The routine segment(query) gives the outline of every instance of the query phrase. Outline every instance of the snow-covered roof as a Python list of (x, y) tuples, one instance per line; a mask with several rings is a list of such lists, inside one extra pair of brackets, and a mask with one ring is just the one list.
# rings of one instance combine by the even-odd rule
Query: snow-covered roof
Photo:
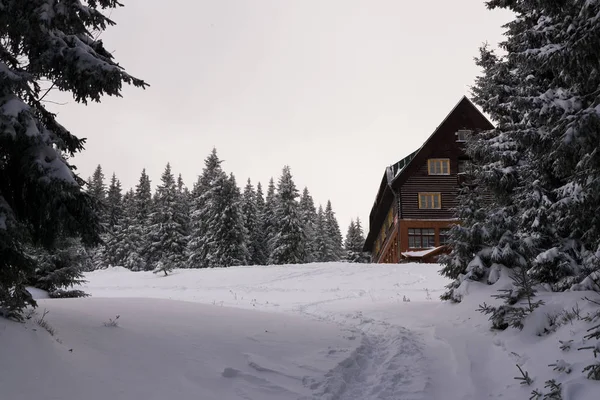
[(441, 249), (446, 246), (438, 246), (440, 247), (436, 247), (423, 250), (402, 252), (401, 254), (405, 257), (414, 258), (419, 258), (424, 257)]

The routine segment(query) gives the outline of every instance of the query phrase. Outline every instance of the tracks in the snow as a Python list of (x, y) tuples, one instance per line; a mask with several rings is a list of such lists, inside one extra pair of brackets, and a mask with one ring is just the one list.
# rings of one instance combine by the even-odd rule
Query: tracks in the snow
[[(317, 313), (311, 312), (311, 308), (322, 306), (328, 302), (319, 302), (301, 307), (297, 310), (303, 314), (322, 321), (334, 322), (345, 328), (350, 336), (356, 337), (362, 342), (348, 357), (327, 373), (323, 380), (307, 382), (313, 391), (313, 399), (336, 400), (423, 400), (428, 386), (428, 371), (429, 365), (424, 355), (424, 345), (419, 335), (402, 327), (365, 317), (359, 312), (346, 315)], [(329, 302), (338, 301), (345, 299), (336, 299)]]

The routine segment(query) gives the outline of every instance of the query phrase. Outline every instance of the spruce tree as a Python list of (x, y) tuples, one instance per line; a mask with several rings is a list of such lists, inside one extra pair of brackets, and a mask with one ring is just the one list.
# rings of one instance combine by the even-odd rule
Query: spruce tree
[(189, 237), (190, 225), (190, 207), (191, 195), (188, 189), (185, 185), (182, 177), (179, 173), (177, 183), (177, 202), (179, 211), (183, 219), (183, 223), (186, 240), (186, 244)]
[(78, 284), (84, 283), (83, 276), (83, 272), (93, 270), (92, 260), (87, 250), (78, 238), (62, 238), (57, 241), (56, 246), (50, 251), (44, 248), (36, 247), (31, 249), (32, 255), (36, 258), (38, 265), (34, 275), (31, 279), (30, 284), (40, 289), (46, 290), (50, 297), (83, 297), (88, 295), (80, 290), (72, 289), (72, 287)]
[(359, 219), (357, 216), (356, 222), (353, 220), (351, 220), (345, 239), (344, 246), (346, 253), (346, 259), (351, 262), (368, 262), (369, 258), (367, 254), (363, 252), (363, 248), (365, 240), (361, 224)]
[(142, 241), (142, 230), (136, 216), (137, 208), (136, 194), (132, 188), (123, 196), (123, 218), (121, 223), (115, 233), (111, 251), (114, 255), (114, 259), (110, 261), (112, 266), (121, 266), (134, 271), (139, 271), (145, 269), (145, 261), (143, 256)]
[(299, 204), (301, 218), (302, 220), (306, 237), (306, 257), (305, 262), (309, 263), (317, 261), (316, 225), (317, 213), (312, 196), (310, 194), (307, 187), (305, 187), (301, 196)]
[(218, 157), (216, 149), (214, 147), (212, 152), (205, 160), (205, 166), (202, 173), (193, 189), (190, 213), (190, 233), (187, 251), (189, 264), (191, 268), (205, 268), (209, 266), (209, 254), (214, 254), (214, 248), (215, 244), (214, 240), (211, 236), (214, 232), (209, 231), (209, 224), (214, 222), (216, 216), (214, 215), (215, 205), (213, 201), (215, 198), (215, 192), (217, 184), (221, 185), (226, 181), (227, 177), (221, 166), (222, 161)]
[(322, 261), (338, 261), (342, 258), (344, 254), (343, 249), (343, 242), (341, 232), (330, 201), (328, 200), (325, 210), (324, 215), (325, 232), (330, 239), (331, 243), (331, 252), (325, 255), (325, 259)]
[(118, 235), (124, 220), (121, 187), (120, 181), (116, 178), (116, 174), (113, 173), (106, 198), (106, 211), (105, 215), (107, 232), (104, 236), (104, 248), (102, 254), (102, 266), (114, 266), (119, 265), (120, 260), (117, 253), (120, 239)]
[(95, 35), (114, 23), (104, 14), (119, 5), (116, 1), (86, 2), (24, 1), (11, 0), (2, 2), (0, 17), (0, 36), (3, 40), (0, 55), (0, 193), (0, 313), (17, 319), (26, 304), (36, 304), (24, 287), (39, 263), (25, 253), (28, 245), (44, 247), (50, 251), (57, 247), (59, 238), (81, 238), (86, 245), (98, 242), (98, 220), (91, 197), (81, 189), (85, 182), (74, 173), (75, 168), (66, 160), (83, 149), (84, 142), (56, 121), (56, 115), (46, 109), (47, 94), (54, 89), (72, 93), (76, 102), (85, 104), (89, 101), (100, 102), (102, 95), (120, 96), (123, 83), (144, 87), (146, 83), (129, 75), (116, 62)]
[(600, 10), (598, 2), (575, 1), (558, 4), (549, 0), (511, 2), (495, 0), (487, 2), (488, 7), (510, 9), (516, 18), (507, 25), (506, 40), (500, 45), (506, 54), (499, 56), (484, 46), (477, 63), (484, 69), (474, 88), (475, 100), (496, 122), (496, 129), (479, 135), (467, 144), (467, 151), (475, 161), (473, 187), (466, 189), (460, 204), (459, 215), (463, 220), (462, 227), (455, 227), (451, 236), (454, 249), (444, 268), (445, 275), (459, 279), (450, 288), (447, 297), (455, 297), (453, 291), (463, 279), (497, 279), (496, 269), (505, 267), (517, 270), (555, 290), (565, 290), (598, 268), (598, 253), (600, 242), (600, 218), (595, 210), (600, 200), (600, 156), (596, 148), (600, 140), (600, 116), (596, 110), (600, 100), (597, 90), (600, 83), (598, 45), (600, 23), (596, 16)]
[(93, 174), (88, 180), (89, 186), (88, 191), (97, 202), (102, 205), (102, 209), (104, 209), (105, 205), (107, 190), (106, 192), (105, 177), (101, 165), (98, 165)]
[(321, 205), (319, 205), (315, 226), (315, 237), (316, 251), (315, 262), (322, 262), (331, 261), (331, 255), (333, 252), (333, 243), (332, 239), (327, 230), (327, 225), (325, 221), (325, 214)]
[(278, 183), (277, 194), (275, 201), (275, 209), (272, 235), (270, 239), (270, 248), (272, 249), (269, 261), (270, 264), (295, 264), (304, 262), (306, 258), (306, 238), (297, 200), (298, 192), (294, 183), (289, 166), (285, 166)]
[(244, 223), (248, 236), (248, 250), (250, 254), (249, 265), (259, 265), (263, 262), (264, 256), (262, 252), (262, 238), (259, 215), (258, 205), (256, 200), (257, 195), (249, 178), (243, 192), (242, 203), (242, 211), (244, 219)]
[(211, 240), (207, 253), (208, 267), (226, 267), (244, 265), (248, 264), (250, 257), (247, 246), (248, 237), (244, 222), (241, 194), (233, 174), (228, 178), (222, 173), (213, 184), (210, 215), (208, 226), (207, 235)]
[(106, 199), (106, 218), (107, 228), (112, 232), (119, 223), (122, 217), (122, 194), (121, 183), (117, 178), (115, 173), (113, 173), (107, 194)]
[(136, 186), (133, 201), (133, 213), (128, 222), (127, 234), (130, 250), (124, 261), (124, 266), (135, 271), (142, 270), (150, 270), (153, 268), (148, 264), (146, 256), (149, 246), (148, 227), (150, 220), (150, 214), (152, 210), (152, 205), (151, 182), (149, 177), (143, 168), (138, 184)]
[(269, 259), (273, 250), (271, 245), (275, 232), (274, 233), (276, 202), (276, 190), (273, 178), (270, 178), (267, 190), (264, 207), (263, 208), (261, 225), (267, 250), (267, 260)]
[(179, 195), (174, 176), (168, 162), (161, 177), (161, 184), (157, 187), (152, 214), (149, 217), (150, 224), (148, 232), (148, 244), (146, 258), (148, 264), (147, 269), (155, 270), (160, 262), (163, 269), (170, 270), (183, 267), (186, 245), (186, 217), (179, 201)]
[(263, 194), (262, 186), (260, 182), (258, 182), (255, 197), (255, 201), (257, 212), (257, 226), (254, 238), (253, 237), (254, 249), (255, 249), (254, 258), (257, 265), (266, 265), (268, 261), (269, 251), (268, 243), (264, 229), (265, 213), (265, 200)]

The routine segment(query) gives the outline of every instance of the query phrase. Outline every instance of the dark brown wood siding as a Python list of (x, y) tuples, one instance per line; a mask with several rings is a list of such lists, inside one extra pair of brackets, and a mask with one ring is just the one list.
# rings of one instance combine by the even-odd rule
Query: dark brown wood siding
[[(458, 188), (456, 170), (457, 172), (458, 159), (456, 155), (447, 153), (445, 154), (437, 154), (434, 158), (450, 158), (450, 175), (428, 175), (428, 168), (426, 160), (415, 173), (408, 178), (401, 188), (402, 219), (450, 219), (455, 217), (454, 209), (457, 207), (457, 192)], [(424, 192), (441, 193), (441, 209), (419, 209), (418, 192)]]

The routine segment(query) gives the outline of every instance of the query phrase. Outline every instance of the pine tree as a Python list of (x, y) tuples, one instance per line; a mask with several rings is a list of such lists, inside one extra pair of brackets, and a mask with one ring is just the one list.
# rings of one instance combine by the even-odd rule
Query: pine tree
[(121, 187), (121, 183), (116, 177), (116, 173), (113, 173), (106, 198), (106, 219), (107, 231), (104, 237), (104, 247), (102, 253), (102, 258), (101, 262), (102, 266), (112, 266), (119, 265), (120, 260), (117, 253), (120, 238), (118, 238), (117, 234), (121, 228), (124, 220)]
[(190, 226), (190, 203), (191, 195), (188, 189), (185, 185), (182, 177), (179, 173), (177, 183), (177, 200), (179, 212), (180, 212), (183, 219), (183, 223), (186, 240), (186, 243), (189, 236)]
[(98, 165), (93, 174), (88, 181), (89, 183), (89, 187), (88, 191), (97, 202), (104, 208), (106, 199), (106, 192), (105, 177), (101, 165)]
[(106, 217), (107, 227), (109, 231), (113, 231), (120, 221), (122, 217), (122, 192), (121, 185), (120, 181), (116, 178), (116, 174), (113, 173), (108, 191), (106, 198)]
[(152, 270), (151, 265), (148, 264), (146, 256), (149, 247), (148, 226), (150, 222), (150, 214), (152, 210), (152, 205), (151, 182), (149, 177), (143, 168), (137, 187), (136, 185), (133, 201), (134, 205), (133, 213), (128, 223), (127, 234), (131, 249), (124, 262), (124, 267), (131, 269), (135, 271), (142, 270)]
[(269, 259), (273, 250), (271, 245), (275, 232), (275, 221), (276, 199), (275, 186), (273, 178), (271, 178), (268, 185), (267, 192), (263, 209), (261, 221), (262, 230), (267, 249), (267, 259)]
[(346, 252), (346, 259), (351, 262), (368, 262), (369, 258), (367, 254), (363, 252), (363, 248), (365, 240), (361, 224), (359, 219), (357, 216), (356, 222), (353, 220), (351, 220), (347, 233), (345, 240), (344, 245)]
[(211, 236), (214, 232), (209, 232), (209, 225), (216, 217), (213, 213), (215, 209), (215, 204), (214, 204), (216, 185), (221, 185), (226, 181), (227, 177), (221, 166), (222, 161), (218, 157), (216, 149), (214, 147), (212, 152), (205, 160), (205, 166), (202, 173), (194, 187), (192, 195), (190, 214), (190, 234), (187, 251), (189, 264), (191, 268), (205, 268), (209, 266), (209, 255), (214, 253), (215, 242)]
[(257, 265), (266, 265), (268, 261), (269, 251), (268, 243), (264, 229), (265, 221), (265, 210), (266, 206), (261, 183), (258, 182), (255, 197), (255, 202), (257, 210), (257, 227), (254, 238), (252, 239), (254, 244), (254, 258)]
[(264, 259), (264, 255), (262, 247), (262, 242), (263, 238), (261, 232), (259, 211), (257, 201), (257, 195), (253, 187), (250, 179), (249, 178), (243, 192), (242, 205), (242, 211), (244, 218), (244, 223), (248, 236), (248, 250), (250, 254), (249, 265), (260, 265)]
[(313, 199), (309, 192), (307, 187), (305, 187), (301, 196), (299, 204), (301, 218), (302, 220), (306, 237), (306, 257), (305, 262), (309, 263), (317, 261), (316, 224), (317, 214)]
[(148, 234), (148, 244), (146, 258), (148, 264), (147, 269), (155, 270), (160, 262), (162, 266), (162, 271), (175, 269), (183, 267), (186, 245), (186, 217), (179, 201), (179, 195), (174, 176), (171, 171), (171, 167), (168, 162), (161, 177), (161, 183), (156, 190), (153, 211), (149, 218), (150, 224)]
[(242, 211), (241, 194), (232, 173), (228, 179), (224, 174), (218, 177), (213, 187), (212, 209), (208, 225), (207, 235), (211, 240), (207, 255), (209, 267), (223, 267), (247, 265), (250, 257), (247, 247), (247, 233), (244, 224), (244, 216)]
[(101, 235), (101, 243), (90, 250), (90, 257), (92, 261), (93, 269), (99, 269), (105, 267), (105, 260), (108, 256), (106, 246), (106, 242), (109, 238), (107, 223), (107, 206), (105, 178), (102, 169), (101, 165), (98, 165), (92, 176), (88, 178), (88, 191), (95, 203), (94, 207), (96, 208), (97, 212), (102, 228), (100, 231)]
[(145, 83), (127, 74), (94, 35), (114, 23), (104, 14), (119, 4), (113, 1), (92, 2), (16, 1), (2, 1), (0, 16), (0, 36), (3, 40), (0, 55), (0, 148), (0, 308), (3, 315), (18, 318), (22, 309), (28, 304), (36, 304), (24, 287), (37, 265), (37, 261), (27, 255), (27, 245), (41, 246), (52, 252), (59, 238), (81, 238), (86, 245), (98, 242), (98, 220), (91, 197), (81, 189), (85, 182), (74, 173), (75, 168), (65, 160), (82, 149), (84, 141), (78, 138), (57, 122), (56, 115), (47, 110), (44, 102), (47, 94), (53, 89), (71, 92), (76, 102), (85, 104), (89, 101), (100, 101), (102, 95), (120, 96), (123, 83), (144, 87)]
[(296, 200), (298, 193), (293, 180), (289, 166), (285, 166), (278, 183), (277, 194), (275, 201), (275, 207), (273, 233), (270, 240), (270, 248), (272, 249), (269, 261), (270, 264), (295, 264), (304, 262), (306, 258), (306, 238), (298, 204)]
[[(500, 57), (484, 46), (477, 63), (484, 69), (474, 88), (475, 100), (497, 123), (496, 129), (481, 135), (467, 145), (467, 151), (475, 160), (474, 187), (467, 190), (458, 212), (467, 223), (453, 229), (452, 244), (455, 248), (444, 269), (445, 275), (460, 279), (451, 286), (448, 298), (463, 279), (483, 279), (497, 268), (506, 267), (528, 274), (531, 278), (556, 290), (567, 289), (599, 267), (598, 254), (600, 242), (600, 218), (596, 210), (600, 199), (600, 155), (596, 149), (600, 139), (600, 116), (598, 112), (600, 75), (597, 71), (600, 57), (596, 50), (600, 41), (598, 15), (600, 6), (597, 2), (574, 1), (558, 4), (549, 0), (512, 2), (493, 0), (487, 3), (489, 8), (507, 8), (515, 14), (515, 19), (507, 25), (506, 39), (501, 45), (506, 54)], [(485, 188), (492, 196), (484, 197)]]
[(132, 188), (123, 197), (123, 217), (122, 221), (114, 235), (115, 240), (113, 244), (112, 251), (114, 258), (111, 262), (111, 265), (124, 267), (134, 271), (139, 271), (145, 269), (145, 262), (142, 251), (142, 231), (141, 226), (136, 218), (137, 208), (136, 194)]
[(331, 202), (328, 200), (325, 210), (324, 215), (324, 219), (325, 231), (331, 241), (331, 252), (325, 255), (325, 259), (322, 261), (338, 261), (342, 258), (344, 254), (343, 249), (342, 237), (338, 222), (333, 211)]
[(74, 286), (85, 282), (83, 279), (83, 272), (92, 270), (92, 261), (87, 249), (82, 244), (80, 240), (75, 238), (64, 238), (57, 241), (56, 247), (50, 251), (39, 247), (33, 248), (30, 250), (38, 262), (38, 266), (30, 283), (37, 288), (42, 289), (47, 291), (50, 297), (81, 297), (88, 296), (83, 291), (70, 289)]
[(316, 255), (315, 262), (323, 262), (330, 261), (333, 250), (333, 241), (327, 230), (327, 226), (325, 220), (325, 214), (321, 205), (319, 205), (315, 226), (315, 233)]

